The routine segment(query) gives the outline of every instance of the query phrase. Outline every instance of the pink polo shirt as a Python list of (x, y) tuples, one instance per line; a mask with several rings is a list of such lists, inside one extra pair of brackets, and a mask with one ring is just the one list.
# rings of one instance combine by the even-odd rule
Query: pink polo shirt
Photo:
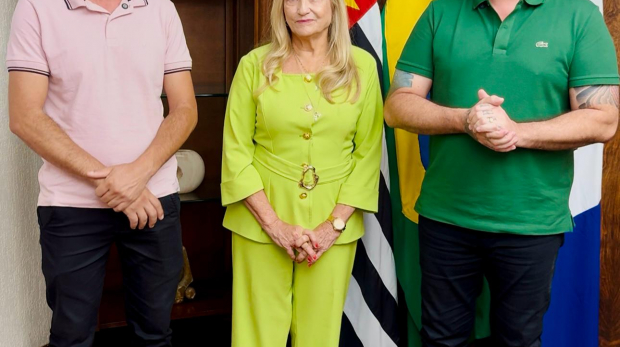
[[(142, 154), (153, 140), (163, 120), (163, 107), (161, 97), (164, 74), (191, 70), (191, 61), (180, 20), (171, 0), (123, 0), (113, 14), (87, 0), (20, 0), (15, 10), (7, 52), (6, 64), (9, 71), (25, 71), (49, 76), (49, 88), (44, 110), (68, 135), (75, 143), (107, 166), (132, 162)], [(40, 187), (39, 206), (64, 206), (94, 208), (105, 208), (89, 183), (62, 170), (44, 160), (39, 176)], [(155, 196), (161, 197), (179, 191), (176, 176), (176, 160), (173, 155), (148, 182), (148, 187)]]

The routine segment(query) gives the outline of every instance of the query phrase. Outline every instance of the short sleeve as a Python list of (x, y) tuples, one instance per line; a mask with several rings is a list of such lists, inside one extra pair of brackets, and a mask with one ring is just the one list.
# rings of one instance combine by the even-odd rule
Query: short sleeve
[(578, 28), (573, 59), (570, 66), (569, 79), (569, 87), (571, 88), (589, 85), (617, 85), (619, 81), (616, 53), (612, 38), (601, 14), (597, 7), (593, 6), (593, 10), (591, 14), (583, 24)]
[(165, 60), (164, 73), (167, 74), (184, 71), (190, 71), (192, 67), (192, 62), (187, 45), (180, 18), (174, 4), (170, 3), (169, 16), (170, 19), (168, 24), (167, 37), (167, 42)]
[(434, 71), (433, 56), (433, 39), (434, 35), (433, 22), (434, 11), (432, 2), (431, 2), (416, 24), (401, 54), (399, 61), (397, 62), (396, 69), (406, 72), (420, 75), (432, 79)]
[(21, 71), (35, 73), (47, 76), (51, 76), (45, 53), (42, 46), (41, 27), (36, 11), (32, 4), (26, 0), (20, 0), (17, 5), (13, 17), (7, 49), (6, 64), (8, 71)]

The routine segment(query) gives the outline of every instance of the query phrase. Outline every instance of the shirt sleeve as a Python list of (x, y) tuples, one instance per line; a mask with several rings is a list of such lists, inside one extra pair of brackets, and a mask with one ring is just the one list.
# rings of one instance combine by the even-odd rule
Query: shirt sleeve
[(410, 73), (412, 73), (432, 79), (434, 74), (433, 53), (433, 40), (434, 36), (433, 15), (433, 2), (431, 2), (418, 21), (409, 37), (398, 62), (397, 61), (396, 69)]
[(42, 46), (41, 31), (41, 26), (35, 9), (29, 1), (25, 0), (20, 0), (17, 5), (14, 13), (11, 28), (7, 49), (6, 64), (8, 72), (19, 71), (35, 73), (47, 76), (51, 76), (45, 53)]
[(253, 138), (255, 132), (256, 114), (256, 106), (253, 93), (253, 78), (255, 70), (253, 62), (246, 55), (241, 60), (232, 82), (227, 105), (224, 124), (223, 143), (221, 195), (222, 205), (226, 206), (242, 200), (264, 188), (260, 175), (252, 164), (255, 150), (255, 144)]
[(351, 173), (341, 187), (338, 198), (337, 203), (351, 206), (374, 214), (378, 209), (380, 164), (381, 158), (383, 126), (383, 102), (376, 67), (373, 61), (368, 70), (372, 74), (368, 79), (368, 85), (366, 90), (362, 92), (361, 99), (364, 104), (362, 112), (357, 124), (356, 134), (353, 139), (354, 145), (352, 156), (354, 167)]
[(165, 58), (164, 74), (167, 74), (184, 71), (190, 71), (192, 68), (192, 61), (186, 42), (181, 21), (175, 6), (170, 1), (170, 20), (168, 24), (166, 53)]
[(572, 88), (589, 85), (617, 85), (619, 81), (616, 53), (612, 38), (601, 14), (597, 6), (593, 6), (592, 12), (588, 18), (581, 26), (578, 30), (573, 58), (571, 62), (569, 73), (569, 87)]

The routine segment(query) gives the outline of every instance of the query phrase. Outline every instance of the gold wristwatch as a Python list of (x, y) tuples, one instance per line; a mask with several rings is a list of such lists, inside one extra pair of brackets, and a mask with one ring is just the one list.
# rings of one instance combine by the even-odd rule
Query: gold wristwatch
[(335, 231), (339, 232), (343, 232), (346, 228), (346, 224), (342, 218), (336, 217), (330, 214), (330, 215), (327, 220), (332, 226), (334, 230)]

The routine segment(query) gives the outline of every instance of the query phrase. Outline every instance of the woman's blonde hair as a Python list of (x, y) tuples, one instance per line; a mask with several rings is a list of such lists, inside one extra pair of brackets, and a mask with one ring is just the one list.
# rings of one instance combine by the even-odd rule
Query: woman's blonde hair
[[(342, 87), (346, 93), (348, 100), (351, 96), (351, 92), (355, 87), (355, 92), (350, 101), (355, 102), (360, 96), (360, 78), (351, 51), (351, 40), (348, 28), (348, 17), (345, 2), (341, 0), (330, 0), (332, 9), (332, 21), (328, 30), (328, 54), (329, 64), (317, 73), (317, 83), (323, 95), (329, 102), (333, 103), (333, 93)], [(266, 79), (265, 85), (256, 92), (260, 95), (266, 88), (275, 86), (279, 79), (276, 72), (282, 68), (284, 60), (294, 53), (292, 45), (291, 32), (286, 23), (284, 12), (284, 0), (272, 0), (270, 38), (271, 46), (263, 61), (262, 71)]]

